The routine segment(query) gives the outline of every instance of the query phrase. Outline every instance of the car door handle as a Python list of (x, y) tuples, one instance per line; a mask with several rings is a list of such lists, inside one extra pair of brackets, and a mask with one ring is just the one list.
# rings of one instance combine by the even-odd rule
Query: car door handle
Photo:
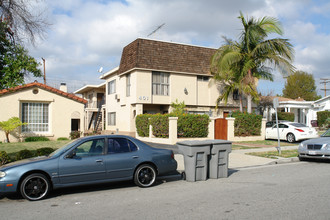
[(104, 161), (101, 159), (97, 159), (96, 161), (97, 163), (102, 162)]
[(136, 159), (140, 158), (138, 157), (140, 156), (134, 156), (131, 158)]

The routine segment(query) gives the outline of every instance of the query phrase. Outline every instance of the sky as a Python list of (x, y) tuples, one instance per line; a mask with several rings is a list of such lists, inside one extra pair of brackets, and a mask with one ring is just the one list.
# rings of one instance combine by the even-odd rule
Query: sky
[[(324, 85), (320, 83), (320, 78), (330, 78), (330, 1), (326, 0), (55, 0), (39, 0), (36, 6), (47, 17), (47, 21), (51, 24), (47, 29), (47, 33), (44, 40), (38, 40), (35, 46), (27, 46), (30, 54), (41, 63), (44, 57), (46, 64), (46, 78), (49, 85), (56, 87), (63, 82), (67, 83), (69, 91), (72, 92), (88, 84), (98, 84), (104, 82), (98, 78), (102, 75), (97, 71), (103, 66), (103, 73), (117, 67), (119, 64), (123, 47), (138, 38), (144, 38), (216, 48), (224, 44), (222, 36), (237, 40), (242, 29), (241, 23), (238, 18), (240, 10), (247, 17), (260, 18), (264, 16), (276, 17), (282, 24), (284, 32), (282, 36), (269, 36), (289, 39), (295, 50), (295, 59), (293, 64), (297, 69), (313, 74), (318, 94), (324, 96)], [(281, 94), (286, 81), (281, 73), (274, 71), (274, 82), (259, 80), (258, 90), (264, 95), (270, 94), (274, 95)], [(162, 24), (166, 24), (149, 37), (147, 36)], [(330, 90), (330, 82), (326, 85)], [(44, 82), (39, 77), (38, 82)], [(31, 78), (27, 80), (35, 80)]]

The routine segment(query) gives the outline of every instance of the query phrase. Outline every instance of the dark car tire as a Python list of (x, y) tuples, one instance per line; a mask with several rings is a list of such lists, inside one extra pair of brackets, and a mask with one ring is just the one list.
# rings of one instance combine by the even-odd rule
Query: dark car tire
[(24, 178), (20, 185), (20, 192), (23, 198), (24, 198), (31, 201), (35, 201), (43, 199), (47, 196), (50, 190), (51, 185), (48, 179), (45, 175), (39, 173), (35, 173), (35, 174), (28, 175), (28, 176)]
[(287, 141), (290, 143), (294, 143), (296, 141), (295, 138), (294, 134), (290, 133), (288, 134), (287, 135)]
[(299, 161), (307, 161), (307, 158), (305, 158), (298, 156)]
[(142, 187), (148, 187), (153, 185), (156, 179), (156, 172), (155, 168), (151, 165), (147, 164), (141, 164), (136, 170), (134, 174), (134, 182), (137, 186)]

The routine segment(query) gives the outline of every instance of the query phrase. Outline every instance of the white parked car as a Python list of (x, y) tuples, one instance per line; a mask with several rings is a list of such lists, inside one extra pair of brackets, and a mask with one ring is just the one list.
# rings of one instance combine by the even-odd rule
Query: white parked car
[[(315, 128), (312, 128), (300, 123), (292, 122), (282, 122), (280, 123), (279, 124), (279, 132), (280, 140), (285, 140), (291, 143), (297, 141), (306, 139), (317, 138), (318, 136), (316, 131)], [(266, 139), (276, 139), (278, 138), (277, 131), (277, 125), (275, 124), (274, 126), (266, 128)]]

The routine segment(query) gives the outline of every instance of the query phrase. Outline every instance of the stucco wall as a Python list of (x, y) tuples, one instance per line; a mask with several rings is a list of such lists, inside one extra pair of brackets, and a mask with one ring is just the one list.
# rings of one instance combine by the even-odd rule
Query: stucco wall
[[(37, 135), (46, 136), (52, 139), (56, 139), (59, 137), (69, 137), (71, 130), (71, 116), (74, 115), (75, 116), (79, 115), (80, 123), (80, 130), (83, 130), (84, 126), (84, 104), (64, 97), (60, 95), (53, 93), (43, 89), (34, 87), (12, 93), (7, 94), (0, 97), (0, 121), (5, 121), (12, 117), (17, 117), (21, 118), (21, 108), (23, 102), (40, 102), (49, 103), (49, 132), (45, 133), (31, 134), (21, 134), (16, 137), (12, 135), (10, 137), (10, 141), (14, 142), (19, 140), (19, 136), (32, 136)], [(0, 141), (4, 141), (5, 137), (4, 132), (0, 131)], [(32, 93), (35, 89), (39, 90), (37, 94)]]

